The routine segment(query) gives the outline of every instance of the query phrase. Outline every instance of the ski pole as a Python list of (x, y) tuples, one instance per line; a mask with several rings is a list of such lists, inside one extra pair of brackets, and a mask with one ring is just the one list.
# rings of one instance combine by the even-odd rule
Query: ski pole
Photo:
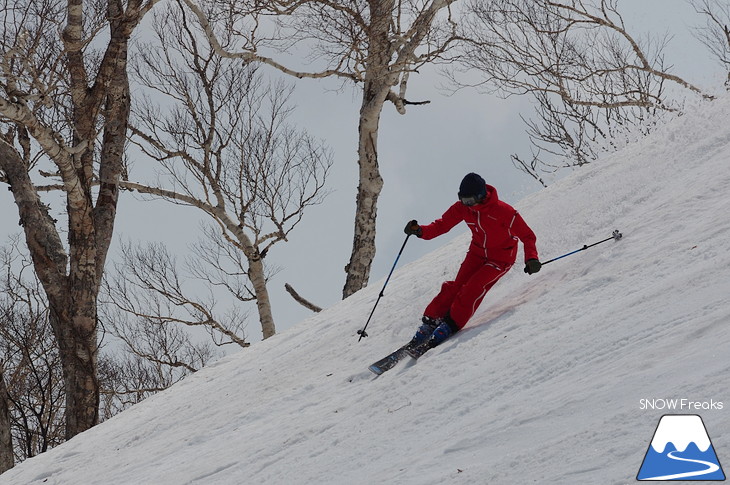
[(403, 252), (410, 235), (409, 233), (406, 237), (387, 278), (371, 312), (364, 327), (356, 332), (360, 335), (358, 342), (364, 337), (367, 337), (366, 329), (369, 324), (371, 319), (378, 304), (380, 300), (384, 295), (384, 291), (392, 275), (400, 257)]
[(542, 263), (544, 265), (571, 255), (597, 245), (608, 241), (612, 239), (619, 241), (622, 237), (622, 233), (619, 232), (619, 230), (614, 230), (611, 237), (605, 239), (595, 243), (589, 245), (585, 245), (581, 248), (552, 259)]

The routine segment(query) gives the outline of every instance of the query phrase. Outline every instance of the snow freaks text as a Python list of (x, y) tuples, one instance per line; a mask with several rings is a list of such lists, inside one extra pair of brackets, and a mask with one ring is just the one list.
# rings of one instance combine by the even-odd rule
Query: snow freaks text
[(705, 410), (722, 410), (724, 406), (723, 401), (716, 401), (712, 399), (703, 401), (681, 398), (674, 398), (668, 399), (664, 398), (654, 399), (641, 398), (639, 402), (640, 410), (663, 410), (687, 412)]

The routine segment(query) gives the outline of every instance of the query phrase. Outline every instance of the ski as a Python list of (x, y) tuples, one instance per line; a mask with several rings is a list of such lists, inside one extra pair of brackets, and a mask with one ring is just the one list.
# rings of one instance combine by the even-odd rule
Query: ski
[(374, 363), (367, 368), (376, 375), (380, 375), (392, 368), (404, 357), (407, 355), (406, 352), (408, 345), (404, 345), (390, 354)]
[(420, 345), (416, 346), (411, 346), (407, 345), (405, 348), (405, 353), (409, 356), (415, 360), (418, 360), (425, 353), (432, 348), (427, 341)]
[(415, 360), (419, 358), (427, 351), (431, 348), (428, 344), (415, 347), (408, 343), (385, 357), (369, 366), (369, 370), (375, 374), (380, 375), (394, 367), (394, 366), (406, 356), (409, 356)]

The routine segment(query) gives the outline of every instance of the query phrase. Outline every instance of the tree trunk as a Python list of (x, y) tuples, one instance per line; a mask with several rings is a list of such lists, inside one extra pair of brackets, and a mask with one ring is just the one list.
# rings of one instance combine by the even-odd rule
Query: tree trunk
[(249, 272), (248, 276), (254, 289), (261, 327), (263, 335), (263, 339), (267, 339), (276, 333), (269, 295), (264, 272), (264, 266), (260, 255), (256, 252), (256, 256), (248, 258), (249, 266)]
[(392, 83), (397, 82), (397, 74), (390, 72), (389, 66), (392, 48), (388, 37), (393, 8), (393, 0), (371, 3), (371, 30), (369, 34), (370, 41), (358, 128), (359, 132), (358, 152), (359, 182), (356, 205), (353, 246), (350, 260), (345, 269), (347, 276), (342, 298), (346, 298), (367, 285), (371, 267), (376, 251), (375, 242), (377, 210), (377, 202), (383, 186), (383, 180), (380, 174), (378, 162), (377, 145), (380, 116)]
[(247, 275), (253, 287), (253, 291), (256, 302), (263, 338), (266, 339), (276, 334), (275, 324), (272, 312), (262, 255), (254, 243), (242, 229), (241, 226), (236, 224), (226, 213), (224, 206), (218, 206), (210, 213), (225, 225), (233, 234), (240, 245), (246, 257), (249, 266)]
[[(51, 306), (50, 311), (50, 319), (57, 338), (63, 371), (66, 400), (65, 419), (65, 439), (69, 439), (99, 423), (99, 413), (100, 392), (97, 376), (97, 357), (98, 353), (96, 316), (92, 317), (78, 315), (69, 320), (63, 317)], [(72, 308), (87, 308), (89, 312), (96, 312), (96, 294), (87, 293), (85, 302), (72, 304)]]
[(353, 246), (350, 260), (346, 268), (347, 277), (343, 292), (343, 298), (347, 298), (367, 285), (371, 267), (376, 251), (375, 242), (377, 210), (377, 202), (383, 186), (383, 180), (380, 174), (377, 153), (377, 142), (380, 116), (388, 90), (387, 87), (378, 91), (371, 88), (364, 91), (363, 104), (360, 112), (359, 129), (358, 163), (359, 167), (359, 181), (356, 204)]
[(10, 415), (8, 394), (4, 379), (2, 366), (0, 369), (0, 475), (14, 466), (14, 459)]
[[(8, 179), (18, 210), (35, 271), (44, 288), (49, 303), (50, 321), (58, 346), (64, 372), (64, 382), (67, 402), (66, 413), (66, 439), (70, 438), (98, 423), (99, 388), (96, 378), (96, 357), (97, 353), (96, 332), (97, 325), (96, 304), (100, 278), (98, 273), (96, 247), (97, 241), (89, 200), (85, 205), (82, 198), (69, 202), (69, 244), (71, 248), (70, 262), (52, 219), (35, 191), (26, 167), (20, 155), (7, 143), (0, 141), (0, 164)], [(106, 248), (111, 240), (111, 234), (107, 234)]]

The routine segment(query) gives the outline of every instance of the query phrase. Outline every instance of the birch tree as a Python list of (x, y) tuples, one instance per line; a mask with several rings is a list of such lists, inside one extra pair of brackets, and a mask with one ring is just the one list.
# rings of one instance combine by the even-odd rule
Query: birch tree
[[(48, 298), (51, 325), (60, 351), (66, 392), (66, 438), (71, 437), (95, 425), (98, 421), (99, 387), (97, 377), (97, 296), (114, 227), (128, 121), (130, 96), (127, 72), (127, 55), (130, 37), (142, 19), (158, 0), (112, 0), (92, 2), (80, 0), (2, 0), (0, 10), (3, 21), (0, 37), (0, 121), (4, 131), (0, 144), (0, 179), (10, 186), (35, 270)], [(62, 193), (56, 221), (50, 206), (42, 200), (37, 187), (44, 184), (38, 177), (42, 174), (60, 182)]]
[[(375, 252), (375, 237), (378, 199), (383, 187), (378, 158), (378, 135), (381, 114), (386, 102), (391, 102), (400, 114), (405, 114), (407, 105), (421, 103), (409, 101), (406, 96), (410, 76), (424, 66), (440, 58), (456, 41), (451, 7), (457, 0), (348, 0), (336, 2), (329, 0), (272, 0), (261, 2), (241, 2), (229, 0), (182, 0), (195, 12), (213, 47), (219, 54), (249, 62), (259, 62), (297, 78), (321, 79), (330, 77), (356, 84), (362, 95), (358, 124), (358, 153), (359, 183), (357, 191), (352, 253), (345, 269), (347, 275), (342, 297), (347, 297), (367, 285)], [(302, 49), (324, 65), (323, 69), (309, 71), (282, 62), (279, 53), (291, 48)], [(244, 44), (238, 49), (232, 49), (221, 39), (220, 32), (224, 28), (235, 33)], [(274, 28), (268, 22), (273, 18)]]
[[(325, 181), (332, 163), (330, 152), (323, 143), (289, 124), (291, 88), (283, 83), (268, 84), (252, 65), (226, 59), (209, 47), (204, 35), (186, 16), (190, 14), (174, 4), (155, 18), (154, 28), (159, 41), (143, 47), (135, 69), (136, 79), (147, 91), (148, 96), (135, 105), (131, 141), (148, 157), (159, 163), (158, 181), (153, 183), (124, 182), (125, 188), (160, 197), (174, 203), (196, 207), (212, 219), (218, 231), (208, 232), (211, 249), (199, 252), (202, 259), (210, 264), (209, 283), (227, 288), (238, 300), (255, 302), (264, 340), (276, 333), (267, 284), (269, 276), (264, 260), (276, 244), (283, 242), (301, 221), (307, 208), (320, 202), (326, 194)], [(248, 345), (232, 331), (228, 336), (240, 345)], [(225, 45), (235, 46), (235, 38), (223, 36)]]

